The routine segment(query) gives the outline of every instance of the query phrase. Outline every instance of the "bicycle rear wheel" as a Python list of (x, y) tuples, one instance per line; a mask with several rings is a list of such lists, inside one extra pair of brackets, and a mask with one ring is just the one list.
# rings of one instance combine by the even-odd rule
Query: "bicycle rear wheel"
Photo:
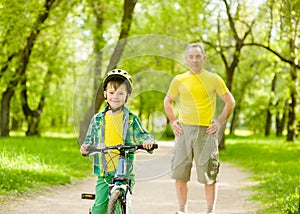
[(107, 214), (125, 214), (126, 212), (126, 206), (124, 202), (123, 201), (123, 192), (120, 190), (115, 190), (111, 195), (108, 204)]

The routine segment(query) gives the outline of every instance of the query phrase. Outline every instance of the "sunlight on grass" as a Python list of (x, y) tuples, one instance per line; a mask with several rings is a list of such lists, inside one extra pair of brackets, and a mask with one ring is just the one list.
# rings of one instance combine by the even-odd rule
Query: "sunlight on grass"
[(262, 213), (298, 213), (299, 204), (300, 176), (300, 145), (296, 144), (286, 143), (284, 139), (278, 138), (269, 138), (250, 136), (252, 137), (228, 137), (226, 144), (226, 150), (221, 152), (221, 160), (233, 162), (252, 171), (254, 180), (259, 181), (259, 185), (254, 188), (255, 194), (254, 199), (263, 203), (266, 207), (266, 210)]
[(0, 145), (1, 170), (0, 173), (0, 200), (5, 200), (5, 195), (16, 195), (18, 194), (36, 190), (49, 185), (67, 184), (90, 175), (92, 171), (90, 162), (79, 154), (79, 146), (74, 138), (49, 138), (27, 137), (11, 137), (9, 138), (1, 138)]

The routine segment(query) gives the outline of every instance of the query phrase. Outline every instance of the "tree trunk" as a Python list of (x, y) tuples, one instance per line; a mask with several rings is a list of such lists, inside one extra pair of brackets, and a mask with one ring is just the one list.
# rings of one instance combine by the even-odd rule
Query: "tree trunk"
[(12, 117), (11, 125), (11, 129), (10, 130), (14, 131), (18, 130), (21, 126), (22, 122), (20, 119), (19, 121), (17, 117)]
[(289, 104), (288, 113), (287, 133), (287, 139), (285, 139), (289, 142), (295, 142), (296, 138), (296, 129), (297, 125), (296, 114), (296, 107), (297, 103), (296, 92), (292, 92), (291, 95), (291, 103)]
[(295, 63), (291, 66), (290, 74), (291, 76), (290, 97), (290, 102), (288, 110), (288, 124), (287, 131), (288, 131), (286, 140), (289, 142), (295, 142), (296, 140), (297, 119), (296, 112), (298, 96), (298, 90), (297, 92), (298, 86), (298, 71), (297, 67), (298, 63), (297, 54), (296, 36), (292, 37), (291, 39), (290, 37), (290, 47), (292, 58)]
[(94, 100), (89, 108), (85, 114), (83, 119), (80, 123), (80, 127), (78, 141), (80, 145), (82, 144), (85, 138), (86, 133), (91, 119), (95, 114), (98, 110), (103, 102), (104, 102), (104, 98), (103, 94), (102, 83), (99, 87), (98, 92)]
[(237, 122), (238, 116), (240, 109), (240, 105), (236, 105), (234, 110), (233, 112), (230, 128), (230, 134), (233, 135), (235, 134), (235, 130)]
[(272, 121), (272, 115), (270, 109), (271, 105), (270, 104), (267, 110), (266, 121), (265, 127), (265, 131), (264, 135), (267, 137), (268, 136), (270, 136)]
[[(113, 53), (109, 64), (107, 68), (107, 72), (117, 67), (117, 65), (120, 59), (126, 44), (126, 38), (128, 37), (132, 20), (134, 8), (137, 2), (136, 0), (125, 0), (124, 5), (124, 12), (122, 20), (121, 29), (120, 36), (119, 34), (119, 39)], [(97, 94), (94, 100), (94, 101), (86, 113), (84, 117), (84, 118), (80, 124), (80, 129), (78, 141), (79, 141), (79, 144), (82, 144), (84, 140), (90, 121), (93, 116), (99, 109), (101, 105), (104, 101), (102, 82), (101, 84), (98, 88)], [(97, 22), (99, 22), (100, 21), (100, 17), (96, 16), (97, 18)], [(98, 23), (98, 24), (95, 25), (102, 28), (102, 25)], [(94, 40), (94, 43), (102, 42), (103, 41), (98, 41)], [(103, 19), (101, 18), (102, 23)]]
[(35, 113), (36, 114), (26, 115), (26, 117), (25, 117), (28, 124), (28, 127), (26, 132), (26, 136), (40, 136), (41, 133), (40, 132), (38, 127), (39, 127), (40, 120), (41, 116), (41, 114)]
[[(243, 37), (240, 38), (237, 32), (237, 31), (234, 18), (232, 17), (231, 10), (230, 6), (226, 0), (223, 0), (224, 3), (226, 8), (226, 12), (227, 14), (230, 27), (234, 39), (235, 45), (234, 54), (231, 56), (232, 58), (231, 62), (229, 63), (228, 57), (225, 56), (228, 55), (223, 52), (225, 52), (223, 47), (217, 47), (222, 51), (217, 51), (220, 53), (226, 69), (226, 77), (227, 79), (226, 84), (229, 90), (231, 91), (233, 83), (234, 74), (235, 70), (238, 66), (240, 59), (242, 49), (247, 38), (250, 33), (251, 33), (254, 22), (254, 21), (249, 25), (247, 30), (244, 34)], [(226, 127), (226, 123), (223, 128), (222, 138), (219, 145), (219, 149), (225, 149), (225, 134), (224, 132)], [(222, 24), (219, 21), (218, 25)], [(221, 40), (219, 43), (222, 44)]]
[(134, 8), (137, 2), (137, 0), (125, 0), (124, 5), (124, 10), (121, 27), (121, 30), (117, 44), (115, 48), (112, 56), (110, 60), (109, 67), (108, 65), (107, 71), (109, 71), (115, 68), (116, 68), (117, 65), (120, 59), (126, 45), (127, 41), (126, 39), (128, 38), (129, 33), (132, 21), (133, 14), (134, 12)]
[(10, 101), (14, 93), (14, 89), (16, 84), (17, 84), (17, 81), (15, 81), (14, 84), (10, 85), (2, 95), (1, 106), (1, 136), (9, 136), (9, 121), (10, 105)]
[(103, 13), (105, 9), (105, 5), (103, 2), (91, 1), (91, 5), (96, 19), (95, 28), (93, 32), (94, 52), (97, 55), (93, 72), (94, 72), (94, 80), (93, 93), (95, 97), (94, 98), (91, 104), (80, 123), (80, 128), (79, 132), (78, 141), (81, 145), (83, 142), (86, 134), (90, 121), (93, 116), (99, 109), (104, 100), (103, 94), (102, 83), (99, 85), (97, 80), (96, 82), (96, 78), (100, 78), (102, 73), (101, 69), (102, 61), (102, 53), (101, 51), (104, 47), (105, 42), (103, 36), (103, 21), (104, 23)]
[[(286, 109), (288, 109), (284, 107), (284, 112), (283, 110), (282, 116), (279, 111), (277, 112), (276, 117), (276, 135), (277, 137), (281, 137), (283, 134), (284, 126), (286, 119), (287, 112)], [(285, 106), (288, 106), (287, 100), (285, 103)]]
[[(271, 131), (272, 123), (272, 116), (271, 109), (273, 106), (273, 98), (274, 100), (273, 96), (271, 96), (269, 102), (267, 112), (266, 119), (265, 132), (265, 136), (269, 136)], [(277, 79), (277, 74), (275, 73), (272, 80), (271, 89), (271, 94), (275, 94)]]
[(39, 124), (45, 103), (46, 95), (46, 91), (50, 90), (49, 89), (50, 82), (52, 73), (49, 69), (45, 77), (44, 82), (43, 89), (41, 93), (41, 97), (39, 103), (39, 104), (36, 110), (32, 110), (29, 106), (28, 102), (27, 89), (27, 80), (25, 76), (22, 78), (21, 83), (21, 89), (22, 87), (21, 94), (21, 103), (23, 112), (25, 116), (28, 127), (26, 132), (26, 136), (40, 136)]

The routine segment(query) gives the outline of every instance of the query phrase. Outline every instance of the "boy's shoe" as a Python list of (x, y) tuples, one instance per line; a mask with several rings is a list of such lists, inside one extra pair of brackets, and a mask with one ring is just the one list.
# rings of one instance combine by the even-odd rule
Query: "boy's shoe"
[(176, 214), (188, 214), (186, 213), (181, 211), (177, 211)]

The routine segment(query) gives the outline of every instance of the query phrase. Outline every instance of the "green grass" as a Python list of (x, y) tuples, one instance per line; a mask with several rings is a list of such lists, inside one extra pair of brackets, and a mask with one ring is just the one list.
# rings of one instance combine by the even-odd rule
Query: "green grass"
[(261, 213), (298, 213), (300, 192), (300, 143), (293, 144), (284, 142), (284, 139), (276, 138), (252, 137), (228, 137), (226, 141), (226, 150), (221, 152), (220, 156), (222, 161), (227, 161), (235, 163), (240, 166), (249, 169), (253, 174), (253, 179), (259, 183), (257, 186), (253, 187), (254, 193), (254, 200), (260, 201), (267, 208)]
[(51, 185), (62, 185), (67, 184), (85, 177), (91, 175), (91, 162), (82, 156), (79, 151), (79, 147), (75, 138), (55, 138), (45, 137), (41, 138), (37, 137), (11, 137), (9, 138), (0, 138), (0, 201), (6, 200), (8, 196), (17, 196), (24, 193), (36, 191), (44, 187)]
[[(75, 138), (43, 137), (12, 137), (8, 138), (0, 138), (0, 201), (5, 200), (7, 195), (12, 196), (17, 196), (24, 193), (35, 191), (50, 185), (63, 185), (90, 175), (92, 171), (92, 165), (90, 161), (80, 155), (79, 151), (79, 147)], [(255, 194), (253, 199), (262, 202), (265, 208), (261, 213), (298, 213), (300, 189), (300, 147), (299, 143), (293, 144), (286, 143), (284, 139), (257, 137), (227, 137), (226, 142), (226, 150), (221, 152), (220, 156), (222, 161), (232, 162), (247, 169), (252, 172), (252, 179), (260, 183), (252, 188)]]

